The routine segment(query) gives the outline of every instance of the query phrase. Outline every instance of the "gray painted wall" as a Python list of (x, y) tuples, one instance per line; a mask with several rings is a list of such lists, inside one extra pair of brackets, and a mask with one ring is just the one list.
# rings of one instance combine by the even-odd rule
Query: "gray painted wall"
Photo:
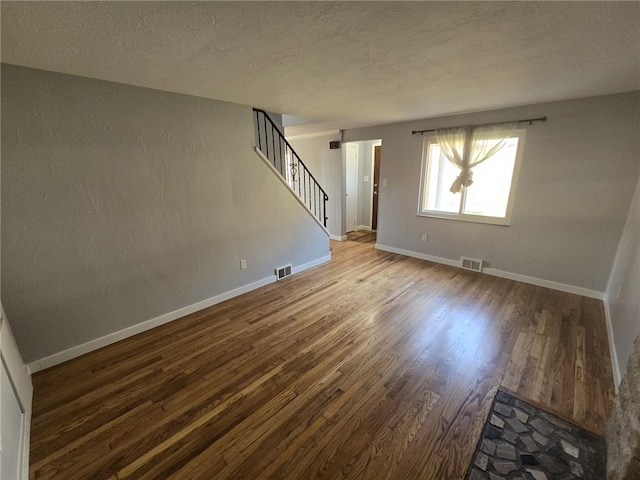
[(274, 123), (280, 132), (284, 134), (283, 119), (283, 118), (282, 114), (278, 113), (271, 112), (267, 112), (268, 115)]
[[(640, 171), (638, 132), (640, 128), (640, 92), (628, 93), (528, 106), (345, 131), (342, 136), (345, 142), (381, 138), (384, 148), (380, 175), (390, 183), (380, 190), (378, 244), (458, 261), (462, 255), (487, 260), (486, 266), (509, 272), (604, 292)], [(507, 227), (478, 224), (416, 216), (417, 208), (423, 137), (411, 134), (412, 130), (536, 117), (548, 115), (548, 122), (528, 125), (511, 226)], [(430, 235), (427, 243), (420, 241), (423, 233)]]
[(342, 201), (344, 197), (344, 190), (342, 158), (343, 146), (339, 149), (330, 150), (329, 145), (330, 141), (340, 141), (339, 133), (325, 135), (288, 139), (293, 148), (318, 181), (329, 197), (327, 206), (328, 216), (327, 228), (332, 236), (337, 237), (344, 235), (345, 229)]
[(628, 361), (634, 349), (634, 340), (640, 333), (640, 181), (639, 181), (622, 237), (620, 241), (616, 258), (607, 287), (605, 300), (609, 312), (613, 336), (612, 340), (614, 345), (616, 356), (614, 363), (617, 362), (616, 382), (620, 382), (620, 376), (624, 374)]
[[(330, 254), (327, 236), (253, 151), (252, 111), (250, 107), (154, 90), (2, 64), (2, 300), (27, 363), (273, 275), (274, 268), (288, 263), (299, 266)], [(249, 268), (240, 271), (238, 262), (245, 257)]]

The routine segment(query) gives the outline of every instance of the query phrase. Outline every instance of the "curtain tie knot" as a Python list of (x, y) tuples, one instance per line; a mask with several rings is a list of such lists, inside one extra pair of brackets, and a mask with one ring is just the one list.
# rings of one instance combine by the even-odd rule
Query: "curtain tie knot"
[(473, 171), (469, 168), (462, 168), (459, 175), (455, 180), (450, 190), (453, 193), (457, 193), (461, 192), (463, 187), (468, 187), (473, 184)]

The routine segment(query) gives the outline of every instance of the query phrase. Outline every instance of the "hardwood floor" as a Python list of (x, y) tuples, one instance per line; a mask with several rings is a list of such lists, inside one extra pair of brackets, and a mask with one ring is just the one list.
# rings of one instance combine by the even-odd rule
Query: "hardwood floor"
[(602, 302), (586, 298), (379, 251), (369, 242), (332, 242), (333, 258), (331, 262), (34, 375), (35, 396), (32, 427), (31, 478), (73, 479), (257, 479), (462, 479), (497, 389), (502, 386), (597, 433), (601, 433), (614, 394)]
[(377, 232), (373, 231), (363, 230), (356, 230), (358, 231), (347, 232), (347, 238), (349, 241), (353, 241), (367, 243), (371, 243), (375, 244), (377, 236)]

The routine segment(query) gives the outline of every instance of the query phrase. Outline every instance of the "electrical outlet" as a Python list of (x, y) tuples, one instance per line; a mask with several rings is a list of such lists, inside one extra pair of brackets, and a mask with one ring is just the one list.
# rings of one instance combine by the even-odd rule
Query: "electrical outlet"
[(427, 242), (428, 240), (428, 236), (427, 234), (423, 234), (422, 236), (422, 240), (423, 242)]
[(240, 268), (242, 269), (246, 269), (247, 267), (246, 259), (242, 259), (240, 262)]

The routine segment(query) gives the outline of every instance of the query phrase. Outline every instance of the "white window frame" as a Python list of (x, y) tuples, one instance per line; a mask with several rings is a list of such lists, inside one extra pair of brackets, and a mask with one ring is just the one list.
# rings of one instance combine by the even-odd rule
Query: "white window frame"
[[(506, 212), (505, 217), (496, 217), (466, 214), (462, 212), (466, 191), (464, 186), (460, 195), (459, 209), (457, 213), (450, 213), (423, 209), (425, 198), (427, 194), (427, 182), (430, 165), (429, 152), (430, 145), (439, 143), (438, 142), (435, 134), (426, 135), (423, 143), (422, 164), (420, 177), (420, 181), (418, 205), (418, 216), (437, 218), (470, 222), (505, 226), (509, 226), (513, 209), (521, 162), (526, 130), (524, 129), (517, 129), (511, 134), (510, 138), (518, 137), (518, 143)], [(472, 184), (469, 188), (473, 188)]]

